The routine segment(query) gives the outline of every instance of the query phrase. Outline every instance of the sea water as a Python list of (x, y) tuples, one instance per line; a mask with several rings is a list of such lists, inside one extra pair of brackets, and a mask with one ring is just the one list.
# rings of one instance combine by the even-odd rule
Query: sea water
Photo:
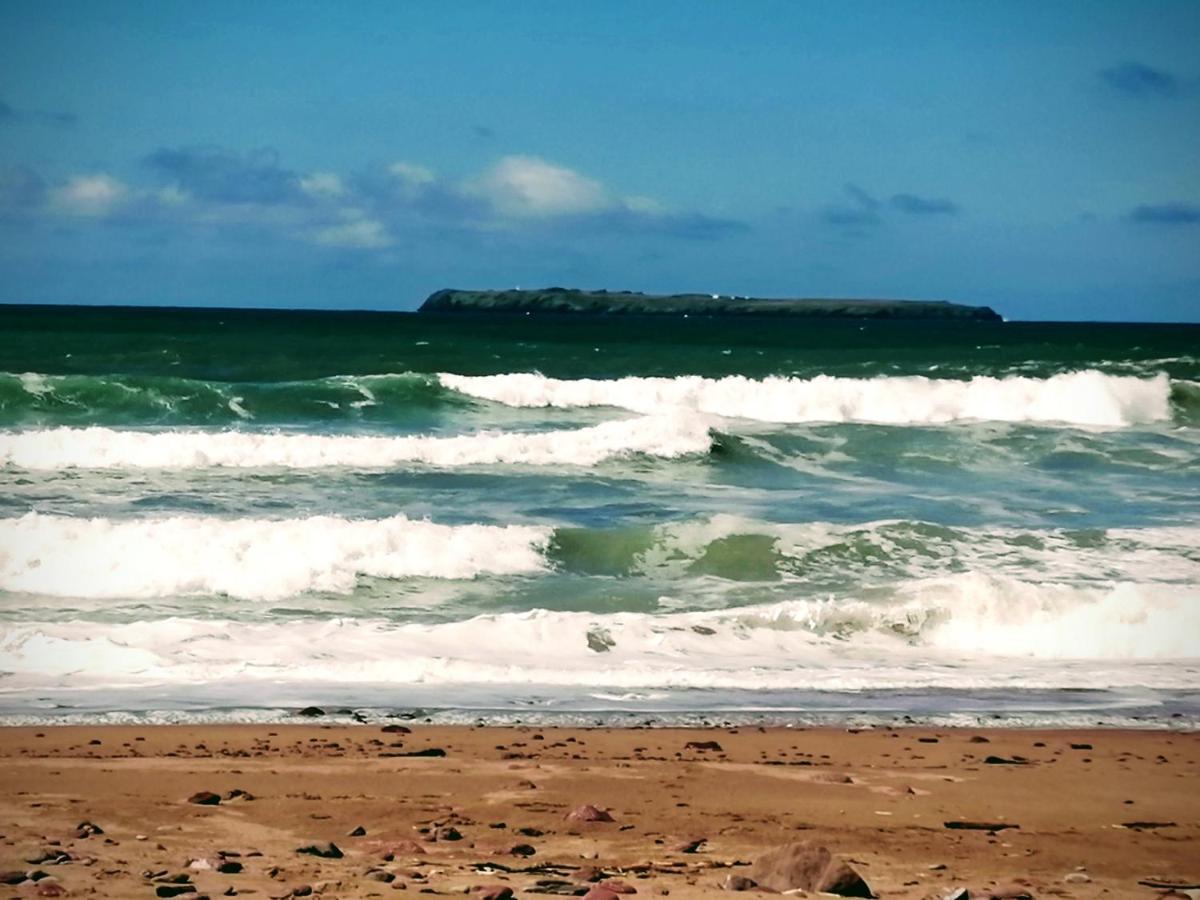
[(896, 721), (1196, 725), (1200, 714), (1200, 326), (515, 316), (1, 307), (0, 336), (0, 721), (277, 720), (312, 702), (359, 719), (399, 714), (443, 721)]

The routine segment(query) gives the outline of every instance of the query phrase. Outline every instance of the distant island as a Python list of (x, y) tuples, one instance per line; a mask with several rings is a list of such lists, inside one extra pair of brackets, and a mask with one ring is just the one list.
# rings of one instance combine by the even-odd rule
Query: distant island
[(795, 298), (773, 299), (726, 295), (690, 294), (654, 295), (628, 291), (586, 290), (553, 287), (527, 290), (469, 290), (443, 289), (431, 294), (419, 308), (419, 312), (456, 313), (494, 313), (511, 314), (530, 313), (614, 315), (666, 315), (745, 316), (836, 319), (890, 319), (1002, 321), (1002, 317), (989, 307), (924, 300)]

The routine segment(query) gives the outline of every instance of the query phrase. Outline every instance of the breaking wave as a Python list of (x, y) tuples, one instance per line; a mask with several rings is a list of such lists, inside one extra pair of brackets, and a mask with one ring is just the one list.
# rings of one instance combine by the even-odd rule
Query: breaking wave
[(968, 380), (934, 379), (922, 376), (882, 377), (863, 379), (823, 376), (808, 378), (769, 377), (759, 380), (739, 376), (655, 378), (627, 377), (611, 380), (560, 380), (529, 372), (485, 376), (439, 375), (442, 386), (465, 395), (517, 407), (617, 407), (649, 415), (682, 408), (720, 416), (779, 423), (850, 422), (903, 425), (982, 421), (1023, 422), (1102, 427), (1122, 427), (1168, 420), (1172, 417), (1172, 386), (1165, 373), (1149, 377), (1109, 375), (1092, 369), (1043, 378), (976, 376)]
[[(1037, 585), (966, 575), (913, 583), (894, 604), (789, 601), (720, 612), (604, 615), (540, 610), (487, 615), (441, 624), (397, 624), (378, 619), (305, 619), (271, 623), (177, 617), (130, 623), (24, 623), (7, 628), (0, 640), (0, 654), (16, 688), (23, 679), (43, 686), (56, 677), (76, 688), (154, 684), (243, 683), (268, 679), (272, 683), (482, 684), (646, 688), (786, 689), (1111, 687), (1160, 681), (1170, 687), (1200, 686), (1200, 670), (1174, 666), (1130, 668), (1127, 662), (1179, 659), (1192, 652), (1200, 618), (1194, 589), (1151, 590), (1128, 583), (1088, 588)], [(1094, 660), (1113, 661), (1099, 669)]]
[(699, 415), (649, 416), (602, 423), (591, 427), (533, 432), (488, 431), (454, 436), (382, 436), (294, 434), (231, 431), (209, 432), (190, 430), (144, 431), (67, 427), (0, 433), (0, 464), (35, 470), (78, 468), (132, 468), (263, 467), (312, 468), (333, 466), (379, 468), (411, 463), (442, 467), (495, 464), (588, 466), (613, 458), (637, 454), (668, 458), (707, 453), (712, 442), (707, 423)]
[(137, 520), (81, 519), (29, 513), (18, 518), (0, 520), (0, 590), (62, 597), (143, 598), (193, 594), (222, 594), (241, 599), (274, 600), (306, 592), (351, 593), (360, 576), (387, 578), (421, 577), (455, 579), (537, 572), (546, 567), (542, 551), (551, 530), (534, 526), (441, 525), (399, 516), (378, 520), (352, 520), (328, 515), (289, 520), (233, 519), (190, 516)]

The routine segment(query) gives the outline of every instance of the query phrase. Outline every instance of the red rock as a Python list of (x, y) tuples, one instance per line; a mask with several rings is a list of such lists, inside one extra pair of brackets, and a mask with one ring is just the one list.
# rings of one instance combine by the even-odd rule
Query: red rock
[(399, 841), (386, 843), (380, 849), (380, 853), (384, 858), (389, 859), (399, 856), (425, 856), (428, 852), (427, 848), (417, 841), (405, 839)]
[(867, 898), (875, 896), (869, 886), (856, 871), (836, 858), (828, 849), (809, 841), (803, 841), (784, 845), (760, 857), (747, 874), (759, 887), (781, 892), (790, 890), (821, 891), (841, 896)]
[(574, 880), (582, 882), (596, 882), (601, 881), (604, 877), (603, 871), (593, 866), (585, 866), (575, 871), (571, 876)]
[(589, 889), (587, 893), (583, 896), (583, 900), (620, 900), (621, 896), (617, 893), (599, 885), (595, 885)]
[(476, 894), (479, 900), (510, 900), (513, 896), (512, 888), (506, 885), (491, 885), (480, 887), (476, 889)]
[(706, 841), (704, 837), (696, 838), (680, 839), (670, 845), (668, 849), (674, 852), (687, 853), (687, 854), (696, 853)]
[(706, 751), (723, 752), (723, 749), (717, 741), (690, 741), (686, 743), (684, 749), (687, 750)]
[(405, 726), (397, 724), (390, 724), (382, 727), (380, 732), (391, 734), (411, 734), (411, 729)]
[(44, 881), (39, 883), (36, 889), (36, 895), (42, 897), (58, 897), (67, 896), (67, 889), (57, 882)]
[[(1028, 889), (1020, 885), (1005, 885), (986, 891), (980, 892), (979, 896), (992, 900), (1033, 900), (1033, 895)], [(976, 895), (972, 890), (972, 896)]]
[(608, 890), (616, 894), (637, 894), (636, 888), (621, 880), (614, 879), (610, 880), (601, 881), (597, 887)]
[(23, 871), (12, 870), (0, 872), (0, 884), (9, 885), (19, 884), (27, 879)]
[(566, 821), (585, 822), (615, 822), (614, 818), (605, 810), (600, 809), (590, 804), (587, 804), (570, 810), (564, 817)]

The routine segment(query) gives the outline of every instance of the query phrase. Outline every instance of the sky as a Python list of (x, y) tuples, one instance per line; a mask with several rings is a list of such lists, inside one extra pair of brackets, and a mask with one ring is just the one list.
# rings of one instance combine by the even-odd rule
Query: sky
[(766, 2), (301, 2), (72, 2), (5, 0), (0, 5), (0, 302), (412, 309), (437, 288), (572, 287), (755, 295), (940, 299), (991, 305), (1009, 319), (1200, 321), (1200, 2), (1064, 2)]

